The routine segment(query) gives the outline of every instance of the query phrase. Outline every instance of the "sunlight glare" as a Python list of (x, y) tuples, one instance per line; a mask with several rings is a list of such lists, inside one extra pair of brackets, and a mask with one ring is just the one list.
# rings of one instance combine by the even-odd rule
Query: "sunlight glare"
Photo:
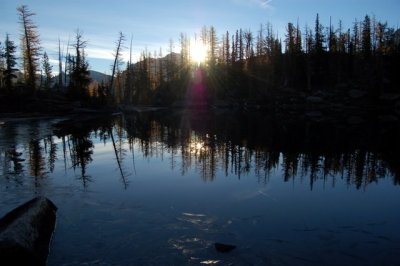
[(207, 46), (205, 45), (200, 41), (192, 41), (191, 43), (190, 50), (190, 54), (191, 60), (199, 65), (204, 62), (206, 61), (207, 53)]

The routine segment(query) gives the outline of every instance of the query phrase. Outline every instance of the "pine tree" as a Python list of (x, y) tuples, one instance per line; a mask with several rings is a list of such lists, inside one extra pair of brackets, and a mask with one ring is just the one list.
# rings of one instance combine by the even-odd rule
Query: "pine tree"
[(384, 23), (378, 22), (377, 27), (377, 32), (376, 36), (377, 42), (377, 52), (380, 54), (384, 54), (385, 50), (385, 41), (384, 43), (386, 29), (387, 27), (387, 23)]
[(45, 78), (44, 87), (46, 90), (50, 90), (52, 74), (52, 67), (49, 61), (49, 60), (48, 56), (46, 52), (44, 52), (42, 62), (42, 66)]
[(254, 56), (253, 53), (254, 53), (253, 48), (253, 35), (251, 31), (250, 30), (246, 30), (247, 31), (244, 31), (245, 49), (245, 55), (246, 59), (248, 59)]
[(0, 43), (0, 93), (3, 89), (3, 82), (4, 76), (5, 64), (5, 60), (4, 49), (1, 42)]
[(227, 30), (225, 37), (225, 64), (228, 65), (230, 64), (230, 36), (228, 31)]
[(62, 55), (61, 50), (60, 39), (58, 39), (59, 51), (58, 55), (59, 63), (59, 67), (58, 84), (58, 88), (62, 88), (63, 86), (62, 69)]
[(302, 41), (301, 32), (299, 27), (299, 23), (297, 20), (296, 32), (295, 47), (295, 51), (300, 54), (302, 50)]
[(215, 28), (212, 26), (211, 25), (209, 32), (209, 62), (211, 67), (213, 67), (216, 63), (217, 44), (217, 34)]
[(244, 58), (244, 46), (243, 37), (243, 33), (242, 29), (240, 29), (238, 39), (239, 37), (239, 61), (242, 62)]
[(235, 56), (235, 61), (240, 60), (240, 53), (239, 48), (240, 50), (239, 32), (240, 31), (236, 30), (235, 39), (234, 47), (235, 53), (234, 52)]
[(347, 43), (347, 38), (348, 38), (347, 34), (343, 32), (343, 29), (342, 22), (343, 21), (339, 20), (339, 27), (338, 32), (339, 36), (338, 43), (338, 52), (342, 54), (343, 54), (348, 50), (346, 49)]
[(353, 36), (352, 41), (353, 53), (357, 55), (360, 49), (360, 40), (359, 27), (359, 23), (356, 18), (356, 20), (353, 24)]
[(328, 35), (328, 43), (329, 51), (330, 53), (339, 51), (338, 50), (338, 42), (336, 34), (336, 32), (333, 27), (331, 20), (331, 17), (330, 19), (330, 23)]
[(76, 52), (75, 57), (72, 57), (71, 64), (71, 68), (69, 89), (70, 95), (75, 98), (82, 99), (86, 98), (87, 94), (87, 88), (90, 82), (89, 69), (88, 71), (89, 66), (85, 58), (85, 54), (84, 49), (86, 46), (87, 42), (82, 40), (82, 32), (78, 29), (76, 32), (76, 42), (73, 46)]
[(289, 22), (288, 24), (286, 37), (285, 40), (286, 45), (285, 46), (285, 52), (291, 54), (293, 54), (295, 50), (295, 29), (292, 23)]
[(12, 89), (12, 80), (18, 77), (13, 73), (18, 70), (15, 67), (17, 63), (15, 54), (16, 50), (16, 45), (15, 47), (14, 42), (9, 39), (9, 35), (8, 34), (6, 35), (5, 46), (4, 56), (5, 60), (5, 68), (3, 72), (3, 76), (5, 88), (9, 91), (13, 90)]
[(319, 18), (319, 14), (317, 14), (315, 24), (315, 31), (314, 48), (316, 53), (322, 53), (324, 50), (323, 42), (324, 42), (323, 26), (320, 23)]
[(371, 53), (372, 46), (371, 41), (371, 21), (368, 15), (366, 15), (363, 22), (362, 27), (362, 31), (361, 48), (363, 55), (366, 58), (370, 57)]
[(35, 13), (30, 12), (26, 5), (23, 5), (19, 7), (18, 6), (17, 10), (19, 14), (19, 18), (23, 33), (21, 39), (23, 43), (23, 50), (22, 52), (24, 61), (26, 80), (26, 84), (28, 85), (28, 89), (31, 93), (35, 93), (36, 89), (36, 72), (39, 67), (39, 63), (40, 45), (39, 36), (37, 32), (37, 26), (33, 22), (31, 18)]
[(256, 44), (256, 55), (257, 57), (261, 57), (263, 55), (263, 51), (264, 43), (263, 45), (264, 39), (264, 31), (262, 23), (260, 26), (260, 30), (258, 32)]
[(235, 43), (235, 39), (234, 35), (232, 35), (231, 40), (231, 64), (233, 65), (236, 61), (236, 54)]

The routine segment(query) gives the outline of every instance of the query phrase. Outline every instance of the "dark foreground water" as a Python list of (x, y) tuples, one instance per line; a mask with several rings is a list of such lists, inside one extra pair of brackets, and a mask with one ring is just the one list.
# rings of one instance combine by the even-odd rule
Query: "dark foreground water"
[[(297, 117), (280, 117), (261, 114), (246, 114), (189, 110), (180, 112), (165, 111), (107, 118), (80, 118), (74, 121), (64, 119), (11, 121), (0, 127), (0, 216), (36, 195), (43, 195), (51, 199), (58, 207), (57, 224), (49, 258), (48, 265), (400, 265), (400, 125), (373, 118), (365, 120), (355, 118), (341, 121), (310, 122)], [(218, 253), (213, 246), (215, 242), (237, 245), (236, 249), (229, 253)]]

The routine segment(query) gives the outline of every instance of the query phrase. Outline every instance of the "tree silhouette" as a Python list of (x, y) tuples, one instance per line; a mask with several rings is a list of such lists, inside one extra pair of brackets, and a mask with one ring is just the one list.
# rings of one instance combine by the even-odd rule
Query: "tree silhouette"
[(4, 72), (5, 68), (5, 62), (4, 49), (0, 40), (0, 91), (4, 90), (3, 89)]
[(9, 39), (9, 35), (8, 34), (6, 35), (5, 46), (4, 56), (5, 60), (5, 68), (3, 72), (3, 77), (6, 90), (9, 92), (12, 90), (13, 84), (13, 79), (15, 79), (18, 77), (14, 74), (18, 69), (15, 68), (15, 67), (17, 63), (15, 54), (16, 50), (16, 45), (15, 47), (14, 42)]
[(40, 45), (39, 36), (37, 32), (37, 26), (33, 23), (32, 18), (35, 14), (30, 11), (26, 5), (23, 5), (19, 7), (18, 6), (17, 10), (19, 14), (19, 18), (22, 29), (22, 35), (21, 39), (22, 43), (22, 52), (24, 63), (24, 69), (26, 77), (25, 81), (27, 86), (28, 91), (33, 94), (36, 90), (36, 72), (39, 67), (39, 63)]
[(82, 32), (78, 29), (76, 32), (76, 42), (72, 45), (75, 49), (75, 57), (69, 57), (69, 63), (71, 68), (70, 71), (70, 78), (69, 91), (70, 95), (74, 98), (81, 99), (86, 99), (88, 95), (87, 88), (90, 82), (89, 69), (88, 71), (89, 65), (85, 58), (85, 54), (84, 49), (88, 43), (82, 40), (83, 36), (82, 37)]
[(60, 37), (58, 40), (58, 58), (59, 68), (58, 83), (58, 87), (59, 89), (63, 87), (63, 77), (62, 72), (63, 74), (62, 61), (62, 55), (63, 57), (61, 50)]
[(50, 90), (52, 75), (52, 67), (49, 61), (49, 60), (48, 56), (46, 52), (44, 52), (42, 62), (42, 66), (44, 74), (45, 81), (44, 83), (44, 87), (46, 90)]
[(371, 44), (371, 21), (368, 15), (366, 15), (362, 25), (363, 25), (362, 30), (362, 51), (364, 58), (369, 58), (371, 54), (371, 49), (372, 45)]
[(116, 73), (116, 70), (118, 73), (119, 66), (123, 63), (121, 62), (122, 50), (123, 42), (125, 41), (125, 37), (122, 32), (119, 32), (119, 36), (117, 41), (116, 44), (116, 48), (114, 54), (114, 62), (112, 66), (112, 72), (110, 80), (110, 85), (111, 95), (114, 99), (112, 100), (116, 100), (116, 94), (114, 85), (114, 81)]

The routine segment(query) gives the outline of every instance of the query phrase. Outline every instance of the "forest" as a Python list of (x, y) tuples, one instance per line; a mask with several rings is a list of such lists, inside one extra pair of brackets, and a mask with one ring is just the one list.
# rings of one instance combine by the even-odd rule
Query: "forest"
[[(234, 32), (225, 32), (219, 36), (214, 26), (204, 26), (194, 40), (184, 33), (179, 36), (180, 53), (174, 52), (174, 41), (170, 40), (170, 48), (165, 57), (161, 48), (153, 53), (144, 49), (138, 62), (122, 62), (122, 53), (127, 41), (125, 36), (121, 31), (115, 43), (114, 58), (109, 79), (101, 82), (92, 82), (90, 75), (90, 67), (85, 50), (88, 44), (80, 30), (76, 30), (74, 40), (68, 44), (67, 53), (63, 52), (59, 41), (58, 71), (54, 71), (47, 54), (40, 45), (39, 30), (34, 20), (35, 14), (26, 6), (19, 6), (17, 10), (21, 31), (20, 46), (6, 34), (4, 42), (0, 43), (0, 97), (1, 111), (22, 109), (31, 111), (53, 104), (53, 109), (72, 101), (93, 107), (116, 106), (146, 106), (237, 107), (280, 110), (301, 110), (310, 106), (328, 111), (334, 111), (348, 108), (400, 110), (400, 81), (398, 73), (400, 66), (400, 30), (389, 26), (387, 22), (378, 21), (374, 16), (365, 15), (363, 19), (355, 19), (351, 28), (344, 28), (341, 21), (323, 26), (317, 13), (313, 27), (300, 28), (299, 23), (288, 22), (283, 39), (278, 36), (270, 23), (262, 24), (257, 32), (239, 28)], [(192, 53), (197, 42), (205, 49), (203, 58), (197, 60)], [(20, 58), (17, 57), (17, 48), (20, 48)]]

